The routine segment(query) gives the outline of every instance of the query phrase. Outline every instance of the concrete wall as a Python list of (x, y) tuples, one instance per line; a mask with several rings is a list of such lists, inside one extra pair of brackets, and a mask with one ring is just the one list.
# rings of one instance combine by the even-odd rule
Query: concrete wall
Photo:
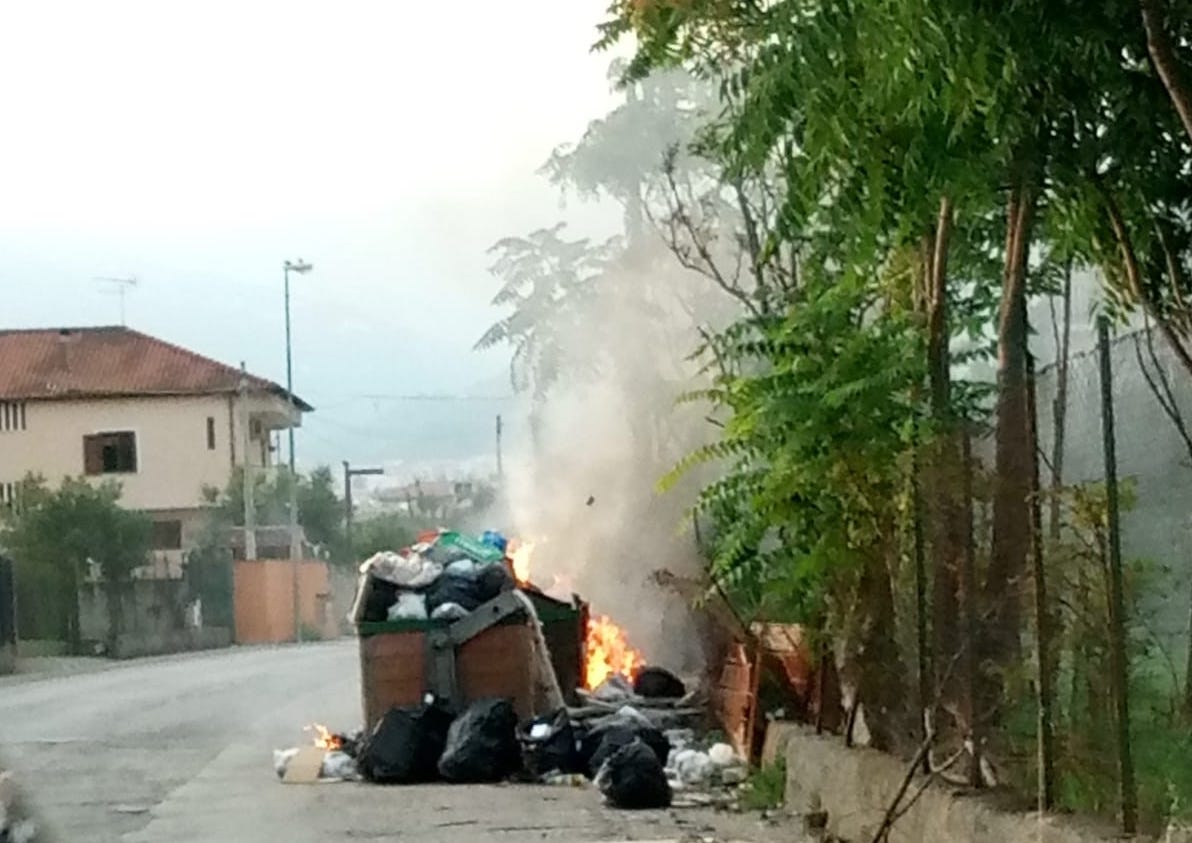
[[(828, 831), (851, 842), (872, 840), (908, 769), (904, 761), (869, 749), (846, 749), (839, 737), (817, 737), (811, 730), (796, 724), (772, 724), (768, 752), (785, 756), (787, 767), (786, 808), (791, 811), (823, 810), (828, 814)], [(995, 798), (956, 795), (947, 787), (931, 786), (892, 830), (889, 843), (1093, 843), (1122, 839), (1108, 826), (1067, 817), (1045, 817), (999, 808)]]
[(354, 634), (353, 624), (347, 619), (353, 605), (358, 582), (358, 573), (354, 568), (332, 567), (330, 571), (331, 605), (331, 620), (340, 633), (346, 635)]
[[(121, 629), (107, 655), (117, 659), (230, 646), (233, 632), (227, 628), (203, 626), (201, 612), (190, 599), (183, 582), (175, 580), (138, 580), (127, 584), (121, 591)], [(79, 594), (80, 626), (85, 645), (108, 647), (110, 609), (108, 595), (102, 585), (93, 583), (83, 587)]]
[[(273, 643), (293, 641), (295, 637), (294, 608), (295, 564), (285, 560), (236, 561), (234, 568), (234, 586), (236, 642), (242, 644)], [(301, 561), (297, 563), (297, 581), (299, 609), (302, 626), (324, 638), (338, 637), (340, 628), (333, 615), (331, 584), (329, 566), (323, 561)]]
[[(271, 464), (272, 458), (267, 448), (268, 428), (282, 425), (286, 411), (285, 401), (270, 395), (249, 396), (241, 407), (239, 398), (230, 395), (84, 400), (29, 401), (26, 405), (26, 429), (0, 433), (0, 487), (18, 482), (31, 472), (42, 474), (52, 483), (84, 473), (83, 437), (96, 433), (130, 431), (136, 433), (137, 471), (103, 476), (122, 482), (124, 505), (143, 510), (192, 510), (202, 505), (201, 492), (204, 485), (225, 486), (233, 466), (243, 463), (246, 451), (250, 465)], [(262, 420), (261, 435), (244, 448), (243, 423), (246, 413)], [(208, 448), (207, 418), (215, 420), (215, 449)]]

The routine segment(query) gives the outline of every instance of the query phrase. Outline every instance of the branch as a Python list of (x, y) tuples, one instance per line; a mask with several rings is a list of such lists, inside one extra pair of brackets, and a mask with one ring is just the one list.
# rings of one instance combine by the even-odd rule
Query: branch
[(1148, 52), (1155, 70), (1166, 90), (1190, 140), (1192, 140), (1192, 98), (1179, 75), (1179, 64), (1174, 52), (1170, 38), (1165, 30), (1161, 19), (1160, 0), (1140, 0), (1140, 9), (1147, 42)]
[(1142, 345), (1138, 336), (1134, 337), (1135, 352), (1139, 367), (1150, 388), (1152, 393), (1175, 428), (1183, 442), (1190, 459), (1192, 459), (1192, 435), (1183, 416), (1169, 379), (1154, 347), (1152, 332), (1149, 319), (1144, 322), (1144, 330), (1150, 363), (1150, 369), (1142, 356)]
[(1129, 287), (1144, 311), (1150, 314), (1156, 321), (1168, 342), (1187, 371), (1192, 375), (1192, 354), (1183, 344), (1169, 320), (1165, 318), (1157, 306), (1147, 295), (1142, 282), (1142, 275), (1135, 250), (1123, 216), (1112, 194), (1100, 179), (1094, 175), (1094, 181), (1101, 193), (1105, 204), (1108, 217), (1120, 250)]
[[(725, 292), (741, 303), (753, 317), (763, 316), (755, 301), (733, 281), (725, 276), (686, 208), (676, 179), (672, 160), (664, 169), (665, 178), (669, 192), (668, 206), (672, 197), (674, 204), (666, 221), (670, 236), (666, 240), (668, 246), (685, 268), (698, 272), (713, 281)], [(687, 248), (680, 240), (678, 232), (681, 228), (685, 233), (700, 260), (693, 260)]]

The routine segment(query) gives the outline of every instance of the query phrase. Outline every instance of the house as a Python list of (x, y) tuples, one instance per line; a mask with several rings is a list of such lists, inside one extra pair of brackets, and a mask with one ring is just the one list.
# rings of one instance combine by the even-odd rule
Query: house
[(184, 552), (195, 545), (204, 524), (203, 487), (225, 487), (235, 467), (270, 468), (275, 460), (271, 433), (300, 423), (302, 414), (313, 409), (295, 396), (292, 402), (282, 386), (159, 339), (122, 327), (0, 331), (0, 504), (19, 505), (20, 481), (33, 472), (54, 483), (69, 475), (118, 480), (123, 488), (122, 504), (148, 513), (154, 521), (154, 561), (140, 576), (179, 577)]

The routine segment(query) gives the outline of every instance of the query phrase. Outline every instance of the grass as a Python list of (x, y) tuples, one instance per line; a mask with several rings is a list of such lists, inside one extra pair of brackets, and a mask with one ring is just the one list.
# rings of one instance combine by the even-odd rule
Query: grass
[(751, 773), (741, 791), (740, 804), (744, 810), (765, 810), (780, 807), (784, 800), (786, 784), (786, 766), (784, 758), (773, 763), (757, 768)]

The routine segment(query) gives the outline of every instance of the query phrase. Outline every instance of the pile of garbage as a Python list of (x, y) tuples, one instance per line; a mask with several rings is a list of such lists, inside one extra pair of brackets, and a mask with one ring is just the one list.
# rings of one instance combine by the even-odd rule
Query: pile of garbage
[[(576, 785), (593, 782), (611, 806), (626, 809), (670, 808), (676, 793), (733, 787), (745, 781), (746, 766), (729, 745), (718, 743), (702, 750), (693, 727), (662, 729), (658, 724), (689, 708), (690, 698), (647, 698), (636, 695), (627, 681), (618, 677), (613, 687), (625, 689), (628, 701), (607, 711), (600, 705), (560, 710), (520, 724), (511, 701), (503, 699), (477, 700), (455, 716), (445, 702), (428, 694), (419, 706), (392, 708), (369, 733), (323, 734), (317, 742), (323, 751), (317, 777), (322, 781), (362, 780), (378, 784), (402, 785), (442, 782), (466, 784), (508, 781)], [(284, 779), (290, 765), (304, 750), (275, 751), (275, 770)], [(592, 695), (612, 696), (612, 690), (603, 687)]]
[(357, 624), (401, 620), (456, 620), (464, 617), (482, 604), (517, 586), (506, 554), (507, 539), (492, 530), (478, 539), (454, 531), (440, 530), (420, 535), (418, 543), (401, 551), (385, 551), (376, 554), (360, 566), (361, 580), (350, 619)]

